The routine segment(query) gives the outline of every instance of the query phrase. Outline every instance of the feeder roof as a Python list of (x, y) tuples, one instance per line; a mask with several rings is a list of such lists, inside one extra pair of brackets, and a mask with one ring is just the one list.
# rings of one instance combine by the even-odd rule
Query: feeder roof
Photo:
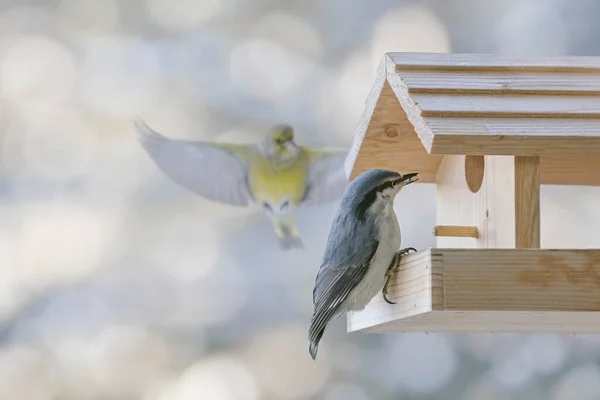
[(383, 168), (406, 172), (419, 171), (423, 182), (434, 182), (442, 155), (540, 155), (540, 179), (542, 184), (565, 184), (600, 185), (600, 115), (600, 57), (530, 57), (499, 55), (404, 53), (387, 53), (380, 64), (376, 81), (369, 95), (346, 164), (347, 174), (352, 178), (370, 168)]

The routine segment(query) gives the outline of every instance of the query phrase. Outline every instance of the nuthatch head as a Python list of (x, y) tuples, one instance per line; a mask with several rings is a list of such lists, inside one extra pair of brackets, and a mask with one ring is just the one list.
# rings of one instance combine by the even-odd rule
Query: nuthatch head
[(315, 360), (321, 338), (329, 321), (349, 311), (360, 311), (369, 303), (376, 294), (386, 289), (390, 272), (395, 263), (396, 255), (406, 251), (400, 250), (401, 238), (399, 224), (393, 209), (394, 198), (403, 187), (418, 180), (418, 172), (402, 175), (397, 172), (380, 169), (374, 169), (363, 173), (350, 183), (343, 196), (331, 226), (322, 264), (317, 274), (313, 291), (314, 310), (309, 331), (311, 357)]

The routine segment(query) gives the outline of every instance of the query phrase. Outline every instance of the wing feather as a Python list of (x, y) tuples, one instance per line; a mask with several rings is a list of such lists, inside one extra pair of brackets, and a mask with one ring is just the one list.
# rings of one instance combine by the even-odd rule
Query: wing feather
[(317, 275), (313, 295), (314, 312), (309, 331), (309, 338), (311, 341), (318, 341), (327, 324), (336, 313), (341, 305), (351, 292), (365, 276), (367, 272), (372, 259), (378, 247), (379, 241), (373, 241), (372, 247), (362, 263), (358, 265), (350, 265), (322, 266)]
[(247, 170), (244, 158), (244, 146), (231, 144), (215, 144), (196, 141), (172, 140), (156, 132), (140, 120), (136, 120), (134, 124), (141, 144), (157, 166), (172, 180), (183, 187), (210, 200), (236, 206), (247, 206), (253, 199), (247, 184)]
[(302, 199), (298, 205), (303, 206), (315, 205), (334, 201), (340, 199), (348, 185), (348, 180), (345, 174), (344, 165), (347, 154), (347, 151), (338, 150), (312, 149), (305, 149), (309, 157), (309, 168), (306, 188)]

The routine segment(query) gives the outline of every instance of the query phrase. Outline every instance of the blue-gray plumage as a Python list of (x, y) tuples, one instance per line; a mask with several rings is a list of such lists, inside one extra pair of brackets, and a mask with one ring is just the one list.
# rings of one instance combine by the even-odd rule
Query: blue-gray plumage
[(350, 183), (343, 196), (332, 224), (327, 242), (322, 264), (317, 274), (313, 291), (314, 310), (309, 331), (311, 357), (315, 360), (321, 338), (329, 321), (349, 311), (361, 311), (382, 289), (386, 300), (387, 280), (397, 254), (404, 254), (407, 250), (400, 250), (401, 238), (399, 224), (393, 209), (394, 197), (403, 187), (419, 179), (417, 173), (402, 175), (396, 172), (379, 169), (374, 169), (363, 173)]

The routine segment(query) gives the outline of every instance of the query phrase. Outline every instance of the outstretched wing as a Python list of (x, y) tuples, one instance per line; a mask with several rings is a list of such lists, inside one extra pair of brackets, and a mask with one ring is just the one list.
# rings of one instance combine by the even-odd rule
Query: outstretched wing
[(372, 260), (378, 247), (379, 242), (374, 240), (368, 250), (364, 255), (361, 262), (355, 263), (350, 258), (346, 261), (351, 265), (326, 265), (322, 266), (317, 275), (313, 295), (314, 312), (309, 331), (309, 338), (311, 342), (319, 340), (327, 324), (336, 313), (339, 307), (358, 284), (365, 276)]
[(246, 206), (253, 201), (247, 182), (247, 169), (245, 165), (243, 145), (225, 144), (217, 144), (194, 141), (172, 140), (160, 134), (153, 130), (140, 120), (134, 122), (140, 143), (158, 167), (171, 179), (178, 184), (210, 200), (236, 206)]
[(344, 167), (347, 151), (343, 150), (305, 149), (308, 155), (309, 165), (307, 184), (302, 200), (298, 204), (299, 206), (306, 205), (315, 205), (330, 202), (340, 199), (349, 183), (346, 177)]

